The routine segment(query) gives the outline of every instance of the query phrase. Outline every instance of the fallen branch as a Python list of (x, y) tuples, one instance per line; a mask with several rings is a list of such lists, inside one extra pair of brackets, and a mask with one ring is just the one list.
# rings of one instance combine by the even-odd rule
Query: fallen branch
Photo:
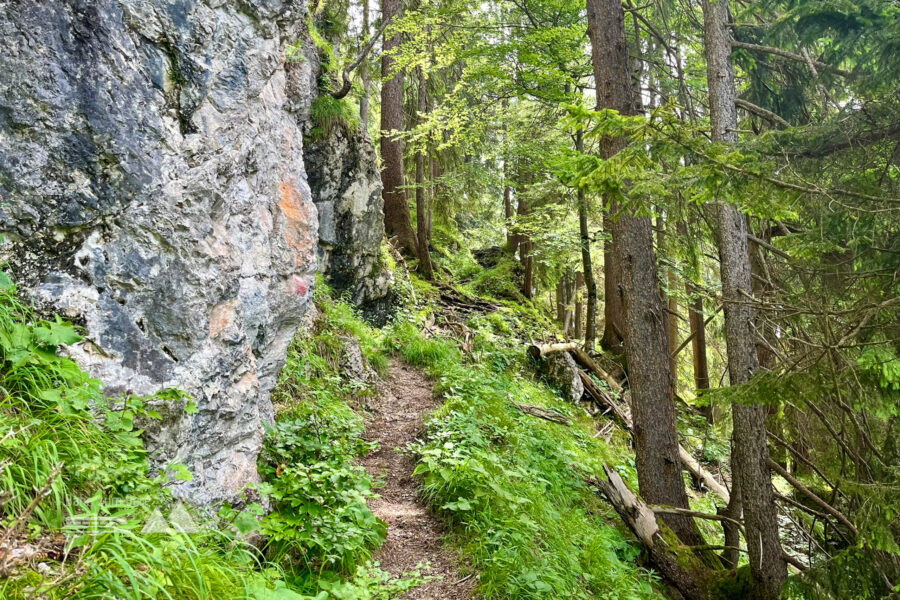
[(726, 504), (730, 502), (730, 495), (725, 486), (718, 482), (712, 474), (703, 468), (700, 464), (683, 446), (679, 444), (679, 456), (682, 463), (687, 470), (700, 480), (711, 491), (720, 497)]
[(678, 540), (673, 532), (664, 524), (659, 523), (653, 510), (630, 490), (615, 470), (608, 465), (603, 465), (608, 481), (589, 479), (588, 483), (598, 488), (607, 499), (629, 528), (646, 548), (653, 564), (660, 573), (675, 586), (687, 600), (708, 600), (710, 590), (711, 578), (719, 573), (706, 568), (697, 556), (686, 547), (672, 544), (671, 540)]
[(630, 415), (611, 398), (608, 393), (597, 385), (590, 376), (583, 371), (579, 370), (579, 375), (587, 392), (595, 401), (600, 407), (605, 406), (608, 412), (612, 412), (617, 422), (624, 428), (629, 431), (633, 428)]
[(571, 426), (572, 422), (570, 419), (558, 411), (546, 409), (532, 405), (513, 402), (514, 406), (524, 413), (555, 423), (566, 426)]
[[(686, 469), (705, 484), (708, 489), (717, 495), (727, 504), (730, 500), (730, 495), (728, 491), (710, 472), (703, 468), (700, 464), (683, 446), (679, 444), (679, 455), (682, 463)], [(633, 427), (630, 415), (610, 398), (608, 394), (604, 394), (587, 375), (582, 374), (582, 380), (585, 384), (585, 388), (599, 401), (604, 402), (614, 413), (619, 421), (630, 431)], [(586, 367), (604, 380), (615, 393), (622, 394), (623, 390), (622, 386), (608, 374), (588, 355), (580, 347), (572, 352), (577, 362)], [(592, 390), (598, 390), (597, 394)], [(585, 382), (586, 378), (590, 383)]]
[(0, 571), (0, 577), (7, 577), (10, 566), (9, 562), (12, 554), (8, 547), (12, 537), (22, 525), (28, 522), (32, 514), (43, 499), (50, 495), (53, 484), (60, 475), (64, 465), (61, 461), (54, 467), (45, 483), (36, 493), (34, 497), (30, 502), (6, 530), (0, 538)]

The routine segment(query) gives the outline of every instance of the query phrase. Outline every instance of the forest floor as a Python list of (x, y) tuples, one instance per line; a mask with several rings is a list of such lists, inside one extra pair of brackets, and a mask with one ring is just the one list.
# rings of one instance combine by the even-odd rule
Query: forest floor
[(369, 401), (370, 415), (366, 423), (366, 439), (379, 442), (379, 449), (360, 461), (367, 471), (382, 486), (377, 490), (381, 497), (369, 503), (372, 512), (388, 524), (386, 541), (375, 557), (382, 569), (396, 576), (417, 568), (420, 563), (428, 563), (429, 568), (423, 569), (423, 575), (438, 577), (402, 596), (410, 600), (467, 600), (472, 598), (477, 577), (462, 577), (460, 557), (441, 542), (447, 531), (442, 523), (420, 499), (419, 484), (413, 476), (416, 461), (403, 449), (424, 432), (423, 417), (438, 405), (432, 391), (432, 384), (420, 370), (397, 361), (392, 361), (386, 381), (378, 395)]

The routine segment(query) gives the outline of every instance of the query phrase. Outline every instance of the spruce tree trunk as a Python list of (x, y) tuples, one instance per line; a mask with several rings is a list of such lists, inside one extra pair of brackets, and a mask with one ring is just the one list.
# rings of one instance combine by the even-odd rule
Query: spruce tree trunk
[[(593, 263), (590, 245), (590, 234), (588, 226), (588, 212), (587, 199), (583, 190), (579, 189), (577, 195), (580, 242), (581, 246), (583, 278), (586, 290), (586, 318), (584, 330), (584, 343), (585, 351), (591, 353), (594, 349), (596, 334), (597, 288), (593, 267)], [(583, 132), (579, 130), (576, 135), (576, 151), (583, 152)]]
[(562, 329), (565, 324), (565, 308), (566, 304), (565, 299), (565, 282), (563, 277), (557, 283), (555, 292), (556, 298), (556, 319)]
[[(604, 298), (604, 330), (601, 342), (603, 348), (614, 353), (620, 353), (622, 349), (624, 331), (623, 316), (623, 308), (620, 300), (617, 273), (618, 269), (615, 260), (615, 241), (610, 237), (604, 241), (603, 254)], [(603, 217), (603, 229), (611, 237), (613, 225), (611, 215), (616, 213), (616, 203), (612, 200), (604, 198), (605, 210)]]
[[(419, 269), (425, 279), (431, 281), (434, 277), (429, 251), (428, 228), (428, 208), (425, 196), (425, 157), (426, 151), (425, 147), (420, 147), (416, 153), (416, 189), (415, 193), (417, 229), (417, 251), (419, 258)], [(424, 74), (422, 68), (418, 66), (417, 71), (418, 83), (417, 116), (420, 123), (424, 120), (424, 116), (427, 111), (425, 81)]]
[[(673, 399), (665, 313), (659, 286), (656, 258), (653, 249), (653, 234), (650, 217), (640, 217), (624, 212), (615, 220), (612, 230), (619, 287), (624, 317), (624, 336), (632, 398), (632, 411), (640, 493), (650, 503), (685, 508), (689, 506), (682, 476)], [(624, 25), (624, 14), (621, 0), (587, 0), (588, 30), (591, 42), (598, 108), (613, 108), (626, 115), (635, 114), (635, 97), (628, 65), (628, 53)], [(665, 521), (687, 545), (700, 545), (704, 542), (692, 519), (683, 515), (666, 515)], [(623, 147), (622, 139), (605, 139), (601, 142), (605, 156), (612, 156)]]
[[(391, 136), (403, 130), (403, 98), (404, 78), (402, 73), (396, 73), (391, 77), (394, 61), (389, 52), (400, 45), (399, 35), (385, 36), (381, 61), (382, 76), (385, 80), (381, 92), (381, 126), (380, 149), (383, 163), (382, 178), (385, 228), (388, 236), (397, 238), (401, 250), (412, 256), (418, 256), (416, 235), (413, 229), (404, 186), (403, 143)], [(402, 0), (382, 0), (382, 19), (385, 21), (399, 14), (402, 8)]]
[[(767, 461), (768, 453), (766, 434), (766, 407), (733, 403), (733, 442), (732, 465), (739, 465), (737, 482), (744, 511), (747, 545), (756, 598), (771, 600), (777, 599), (788, 574), (778, 535), (777, 510)], [(759, 367), (754, 334), (754, 311), (746, 300), (753, 293), (746, 218), (735, 206), (720, 202), (718, 209), (721, 269), (729, 375), (732, 386), (747, 382)], [(729, 8), (727, 0), (704, 0), (705, 39), (712, 134), (714, 141), (736, 142), (738, 128), (734, 74), (731, 62), (731, 38), (728, 26)]]

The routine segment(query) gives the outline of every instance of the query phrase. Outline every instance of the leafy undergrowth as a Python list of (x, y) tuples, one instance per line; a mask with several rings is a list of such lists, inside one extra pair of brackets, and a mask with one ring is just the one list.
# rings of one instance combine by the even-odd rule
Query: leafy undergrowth
[[(165, 475), (151, 478), (148, 461), (135, 420), (160, 418), (159, 410), (196, 410), (188, 398), (173, 390), (148, 398), (132, 396), (110, 399), (102, 395), (100, 382), (89, 377), (72, 360), (58, 354), (59, 346), (80, 341), (76, 328), (60, 319), (42, 320), (16, 298), (16, 290), (8, 276), (0, 272), (0, 433), (0, 578), (0, 597), (9, 599), (42, 598), (152, 598), (193, 599), (250, 598), (261, 600), (298, 598), (286, 590), (279, 571), (233, 531), (206, 520), (194, 535), (174, 530), (153, 533), (144, 531), (154, 506), (167, 515), (174, 504)], [(172, 469), (180, 477), (186, 477), (184, 467)]]
[(365, 324), (345, 302), (333, 299), (331, 291), (320, 280), (314, 295), (319, 314), (310, 331), (299, 334), (289, 349), (287, 361), (273, 396), (277, 410), (276, 424), (269, 428), (258, 466), (263, 479), (257, 490), (271, 502), (272, 512), (262, 517), (258, 530), (267, 540), (264, 551), (267, 558), (282, 565), (292, 587), (316, 600), (388, 600), (428, 580), (419, 572), (406, 573), (401, 577), (392, 577), (370, 559), (384, 540), (387, 526), (373, 515), (366, 502), (375, 496), (372, 478), (354, 461), (374, 449), (373, 444), (363, 440), (364, 421), (360, 414), (365, 398), (375, 393), (374, 385), (343, 374), (341, 362), (347, 345), (357, 341), (367, 366), (383, 371), (388, 360), (380, 348), (381, 333)]
[[(497, 345), (490, 334), (476, 336), (475, 361), (467, 360), (452, 343), (437, 338), (425, 339), (409, 320), (393, 326), (385, 341), (386, 346), (435, 377), (444, 403), (429, 420), (426, 439), (411, 448), (419, 462), (416, 472), (423, 478), (426, 498), (453, 526), (453, 539), (480, 573), (479, 593), (485, 598), (655, 598), (652, 575), (633, 564), (639, 552), (613, 524), (616, 515), (584, 482), (585, 475), (600, 475), (604, 461), (620, 465), (624, 476), (633, 483), (634, 473), (623, 444), (615, 445), (594, 437), (596, 425), (577, 408), (564, 402), (544, 385), (525, 377), (521, 347)], [(572, 428), (545, 422), (517, 411), (513, 402), (541, 405), (568, 414), (574, 421)]]

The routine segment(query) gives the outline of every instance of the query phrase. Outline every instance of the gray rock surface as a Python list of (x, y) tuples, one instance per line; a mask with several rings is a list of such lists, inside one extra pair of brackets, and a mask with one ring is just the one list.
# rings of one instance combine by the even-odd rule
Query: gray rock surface
[(393, 281), (381, 258), (381, 242), (384, 237), (383, 203), (381, 193), (381, 183), (372, 142), (359, 131), (350, 131), (343, 127), (337, 127), (323, 139), (309, 144), (306, 158), (311, 171), (309, 181), (320, 218), (319, 235), (319, 254), (320, 266), (328, 282), (339, 291), (348, 291), (354, 303), (361, 307), (366, 315), (376, 321), (383, 321), (390, 308), (389, 292)]
[(541, 371), (546, 381), (551, 385), (558, 388), (568, 400), (576, 403), (580, 401), (584, 393), (584, 386), (579, 374), (579, 368), (572, 357), (568, 352), (557, 352), (549, 354), (541, 359)]
[[(285, 69), (285, 47), (305, 38), (306, 3), (301, 0), (0, 0), (0, 231), (5, 239), (1, 251), (13, 274), (41, 308), (60, 312), (85, 327), (87, 340), (71, 349), (73, 357), (115, 393), (149, 394), (165, 387), (178, 386), (194, 396), (200, 411), (192, 416), (175, 407), (147, 433), (157, 463), (184, 462), (195, 476), (181, 491), (204, 503), (228, 498), (257, 477), (256, 462), (265, 422), (273, 417), (269, 397), (288, 345), (309, 307), (319, 225), (304, 166), (302, 125), (311, 99), (309, 63), (301, 60)], [(342, 199), (355, 184), (362, 199), (378, 193), (351, 181), (338, 194)]]
[[(364, 316), (377, 324), (383, 324), (390, 315), (392, 302), (390, 292), (393, 281), (390, 273), (382, 262), (381, 245), (384, 235), (383, 201), (381, 196), (382, 186), (375, 148), (367, 133), (355, 122), (324, 127), (310, 118), (304, 121), (304, 130), (307, 135), (305, 157), (313, 199), (319, 211), (319, 265), (329, 284), (340, 292), (348, 292), (353, 302), (362, 309)], [(313, 45), (309, 43), (305, 54), (308, 67), (306, 85), (315, 97), (341, 87), (327, 71)], [(357, 111), (356, 101), (347, 96), (341, 101), (352, 106), (351, 111)], [(331, 39), (335, 48), (339, 47), (338, 39)]]

